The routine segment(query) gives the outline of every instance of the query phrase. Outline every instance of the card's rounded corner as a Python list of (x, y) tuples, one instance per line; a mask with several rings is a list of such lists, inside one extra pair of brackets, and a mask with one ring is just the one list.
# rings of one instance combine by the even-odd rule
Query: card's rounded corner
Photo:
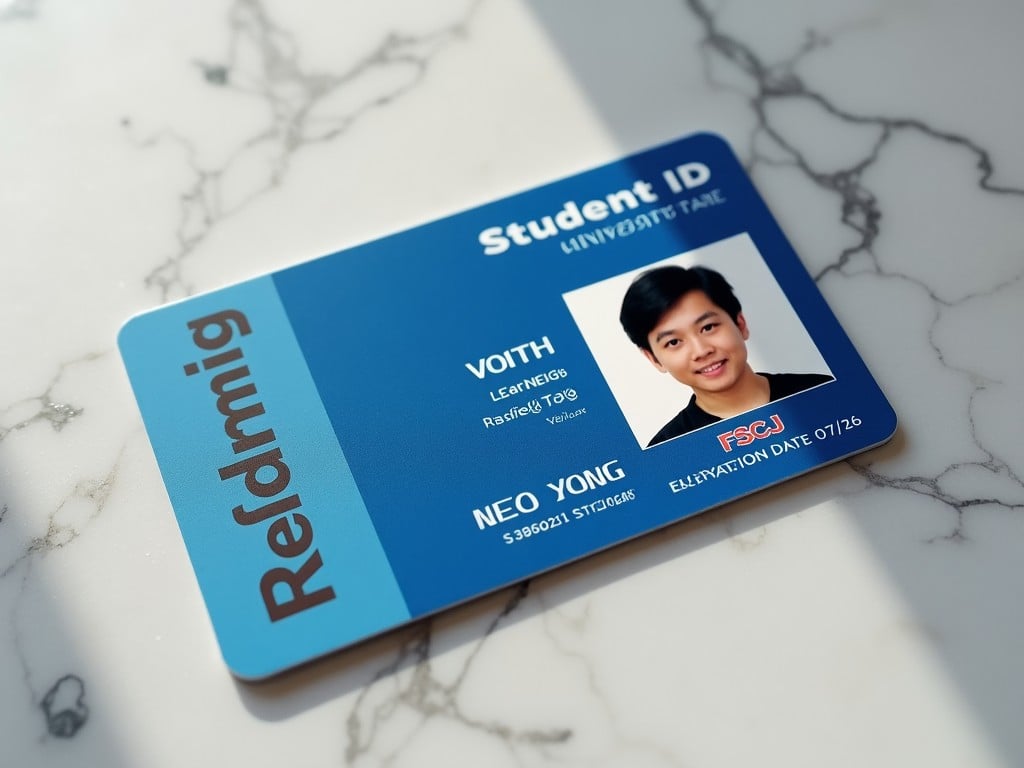
[(709, 130), (702, 130), (694, 133), (687, 137), (689, 139), (701, 140), (710, 143), (718, 145), (720, 149), (727, 150), (730, 154), (735, 155), (732, 145), (724, 135), (715, 131)]
[(134, 338), (138, 332), (138, 328), (141, 324), (143, 320), (152, 310), (145, 310), (134, 314), (130, 316), (123, 321), (118, 329), (115, 337), (117, 346), (121, 353), (123, 358), (131, 346)]
[(252, 663), (252, 659), (235, 659), (222, 644), (220, 648), (222, 658), (228, 670), (234, 678), (245, 684), (258, 684), (271, 679), (286, 671), (291, 665), (268, 667), (260, 664), (255, 668)]
[(895, 436), (900, 427), (898, 415), (889, 403), (887, 410), (888, 423), (882, 426), (882, 436), (876, 445), (882, 445), (892, 440)]
[(887, 399), (884, 401), (884, 413), (876, 412), (872, 414), (872, 422), (873, 426), (870, 440), (859, 450), (870, 451), (890, 443), (896, 436), (899, 430), (899, 418)]

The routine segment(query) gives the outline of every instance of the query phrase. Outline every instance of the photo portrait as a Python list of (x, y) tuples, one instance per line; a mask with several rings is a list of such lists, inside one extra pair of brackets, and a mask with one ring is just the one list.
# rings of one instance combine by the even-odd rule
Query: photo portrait
[(749, 236), (744, 233), (563, 294), (563, 298), (640, 446), (649, 449), (739, 414), (833, 381), (830, 369)]

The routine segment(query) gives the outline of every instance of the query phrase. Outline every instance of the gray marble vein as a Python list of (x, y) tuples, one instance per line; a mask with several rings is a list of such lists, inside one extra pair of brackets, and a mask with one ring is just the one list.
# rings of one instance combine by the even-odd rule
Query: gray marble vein
[(625, 732), (621, 725), (614, 697), (610, 696), (600, 682), (600, 665), (585, 646), (588, 636), (590, 613), (589, 603), (576, 615), (569, 615), (548, 603), (541, 595), (539, 600), (543, 608), (542, 618), (544, 634), (557, 655), (567, 663), (575, 665), (583, 670), (586, 686), (592, 700), (597, 701), (605, 723), (605, 727), (619, 751), (632, 756), (655, 759), (659, 765), (685, 767), (688, 763), (668, 748), (652, 740), (638, 739)]
[[(86, 478), (78, 480), (70, 493), (64, 497), (48, 515), (43, 533), (31, 539), (26, 549), (0, 571), (0, 578), (4, 578), (13, 571), (24, 561), (37, 555), (46, 554), (69, 545), (82, 534), (84, 530), (102, 514), (117, 480), (126, 446), (122, 447), (113, 465), (100, 479)], [(74, 502), (84, 502), (81, 508), (66, 516), (62, 514)], [(8, 505), (4, 505), (5, 514)]]
[[(222, 60), (194, 62), (206, 83), (260, 103), (265, 109), (267, 122), (218, 163), (202, 162), (193, 140), (171, 129), (143, 138), (132, 138), (141, 148), (169, 142), (179, 147), (191, 174), (191, 183), (180, 192), (178, 222), (173, 251), (145, 276), (145, 287), (156, 289), (163, 300), (191, 293), (193, 289), (183, 271), (185, 263), (220, 225), (283, 182), (296, 155), (306, 149), (338, 139), (374, 112), (392, 105), (423, 83), (435, 58), (464, 38), (482, 0), (474, 0), (460, 17), (420, 36), (392, 30), (377, 41), (353, 64), (338, 72), (317, 71), (303, 65), (299, 38), (277, 23), (261, 0), (236, 0), (229, 13), (230, 44)], [(260, 179), (235, 196), (224, 192), (225, 180), (237, 171), (256, 165)], [(356, 95), (352, 103), (337, 107), (337, 97), (350, 91)], [(127, 117), (123, 125), (131, 131), (134, 123)]]
[(49, 735), (65, 739), (74, 737), (87, 722), (90, 710), (85, 702), (85, 684), (77, 675), (69, 674), (58, 679), (48, 690), (40, 703), (40, 707), (44, 714)]
[[(40, 695), (36, 687), (33, 657), (35, 650), (32, 638), (26, 635), (25, 624), (26, 594), (32, 581), (33, 567), (38, 559), (72, 544), (103, 513), (117, 480), (125, 448), (123, 446), (110, 472), (98, 479), (81, 479), (48, 516), (45, 532), (31, 539), (27, 546), (15, 559), (0, 570), (0, 579), (13, 578), (20, 570), (21, 576), (10, 615), (15, 655), (20, 663), (23, 681), (30, 701), (38, 706), (44, 717), (46, 730), (50, 735), (61, 738), (72, 738), (88, 720), (88, 708), (84, 702), (85, 692), (83, 680), (77, 675), (64, 675)], [(62, 514), (73, 504), (80, 507), (69, 515)], [(1, 522), (9, 507), (5, 503), (0, 516)]]
[[(956, 298), (945, 298), (931, 286), (927, 270), (912, 272), (881, 263), (875, 248), (884, 230), (884, 213), (877, 193), (865, 179), (867, 172), (899, 149), (893, 147), (895, 137), (904, 133), (971, 157), (976, 175), (972, 183), (985, 194), (1024, 199), (1024, 187), (998, 181), (991, 152), (974, 139), (910, 116), (887, 116), (857, 113), (841, 106), (838, 99), (813, 90), (799, 75), (798, 66), (805, 55), (829, 43), (829, 37), (812, 30), (799, 50), (779, 62), (766, 62), (750, 44), (730, 34), (719, 25), (716, 15), (703, 0), (684, 0), (704, 30), (702, 53), (709, 84), (717, 88), (729, 88), (714, 77), (716, 65), (727, 61), (745, 76), (748, 89), (732, 89), (746, 99), (755, 116), (755, 128), (749, 143), (751, 157), (747, 164), (752, 175), (762, 166), (785, 166), (797, 169), (806, 180), (835, 200), (842, 225), (855, 234), (855, 242), (843, 248), (833, 261), (812, 275), (818, 283), (833, 275), (846, 275), (856, 256), (866, 257), (869, 272), (883, 279), (901, 281), (924, 293), (934, 307), (926, 341), (943, 367), (972, 381), (973, 390), (962, 407), (970, 424), (966, 443), (983, 454), (984, 459), (957, 461), (933, 475), (891, 473), (885, 470), (885, 462), (869, 456), (848, 461), (849, 466), (874, 487), (925, 496), (956, 513), (954, 528), (931, 539), (958, 541), (965, 539), (964, 513), (976, 506), (992, 506), (1015, 511), (1024, 506), (1014, 498), (1024, 485), (1007, 460), (990, 447), (976, 428), (973, 410), (976, 395), (994, 384), (948, 362), (942, 346), (935, 338), (935, 328), (947, 310), (1010, 288), (1024, 277), (1024, 271), (983, 291), (967, 292)], [(871, 132), (866, 151), (845, 166), (834, 170), (817, 167), (777, 118), (771, 107), (781, 103), (803, 102), (821, 110), (835, 128), (851, 126)], [(943, 479), (969, 466), (1011, 481), (1011, 496), (994, 491), (963, 495), (944, 489)], [(859, 260), (851, 274), (863, 274), (864, 262)]]
[[(709, 83), (723, 88), (715, 81), (710, 56), (726, 60), (743, 72), (753, 86), (753, 93), (746, 98), (756, 118), (756, 127), (750, 143), (752, 157), (746, 165), (752, 174), (759, 164), (776, 164), (781, 162), (757, 151), (758, 141), (765, 138), (786, 157), (782, 162), (794, 166), (822, 191), (838, 197), (842, 223), (858, 234), (858, 241), (842, 250), (834, 262), (818, 272), (814, 277), (819, 280), (831, 271), (842, 271), (854, 256), (863, 253), (873, 259), (876, 271), (884, 272), (872, 249), (879, 234), (882, 216), (877, 195), (863, 180), (864, 173), (880, 160), (894, 136), (901, 132), (917, 134), (968, 154), (973, 158), (978, 175), (976, 183), (980, 189), (995, 194), (1024, 196), (1024, 188), (993, 182), (995, 171), (990, 152), (969, 137), (939, 128), (913, 117), (857, 114), (840, 106), (836, 100), (811, 88), (798, 74), (797, 65), (807, 54), (828, 43), (829, 38), (811, 30), (800, 50), (782, 61), (770, 63), (762, 60), (750, 45), (730, 35), (718, 26), (715, 15), (703, 0), (684, 0), (704, 28), (702, 51)], [(871, 129), (875, 137), (868, 152), (847, 167), (834, 170), (816, 169), (800, 148), (771, 117), (770, 105), (783, 101), (804, 101), (819, 108), (829, 117), (840, 123)]]
[[(573, 738), (571, 728), (530, 729), (480, 718), (465, 711), (459, 700), (460, 688), (471, 673), (475, 661), (484, 650), (489, 637), (517, 609), (528, 594), (530, 582), (524, 582), (514, 588), (505, 604), (461, 661), (459, 670), (454, 679), (447, 682), (438, 678), (432, 671), (431, 623), (427, 621), (418, 624), (392, 661), (376, 673), (372, 682), (360, 691), (345, 724), (346, 740), (345, 765), (357, 765), (365, 758), (389, 765), (431, 720), (444, 719), (466, 729), (484, 734), (497, 740), (514, 755), (524, 748), (550, 756), (550, 749)], [(389, 737), (387, 747), (375, 743), (392, 721), (409, 711), (416, 715), (415, 725), (403, 733), (398, 748), (392, 748), (393, 737)], [(381, 749), (386, 750), (383, 758), (376, 752)]]
[(75, 419), (83, 413), (83, 407), (60, 401), (54, 394), (55, 389), (61, 384), (66, 374), (71, 368), (98, 360), (107, 353), (96, 352), (86, 354), (73, 360), (59, 364), (57, 371), (49, 381), (41, 394), (20, 400), (0, 408), (0, 443), (13, 433), (24, 429), (36, 423), (44, 422), (49, 424), (55, 432), (59, 432)]

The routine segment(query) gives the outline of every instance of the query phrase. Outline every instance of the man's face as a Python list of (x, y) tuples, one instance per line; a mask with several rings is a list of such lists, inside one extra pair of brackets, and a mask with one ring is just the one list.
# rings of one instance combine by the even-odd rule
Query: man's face
[(665, 313), (647, 337), (652, 351), (643, 350), (648, 359), (659, 369), (697, 392), (719, 393), (726, 392), (741, 378), (747, 367), (747, 353), (745, 341), (750, 335), (742, 313), (738, 314), (736, 322), (721, 308), (712, 302), (703, 291), (696, 290), (685, 294)]

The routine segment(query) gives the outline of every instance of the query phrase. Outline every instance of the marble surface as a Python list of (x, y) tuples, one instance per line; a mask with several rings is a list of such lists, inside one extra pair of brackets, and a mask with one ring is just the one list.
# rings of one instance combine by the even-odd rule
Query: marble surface
[[(1023, 47), (1024, 5), (1008, 0), (905, 2), (646, 0), (642, 2), (221, 0), (175, 1), (0, 0), (0, 324), (0, 765), (9, 766), (337, 765), (342, 766), (1018, 766), (1024, 764), (1024, 660), (1024, 493), (1022, 312), (1024, 261)], [(221, 660), (113, 341), (121, 321), (135, 312), (461, 209), (696, 130), (717, 130), (733, 144), (902, 419), (891, 444), (262, 684), (236, 683)]]

